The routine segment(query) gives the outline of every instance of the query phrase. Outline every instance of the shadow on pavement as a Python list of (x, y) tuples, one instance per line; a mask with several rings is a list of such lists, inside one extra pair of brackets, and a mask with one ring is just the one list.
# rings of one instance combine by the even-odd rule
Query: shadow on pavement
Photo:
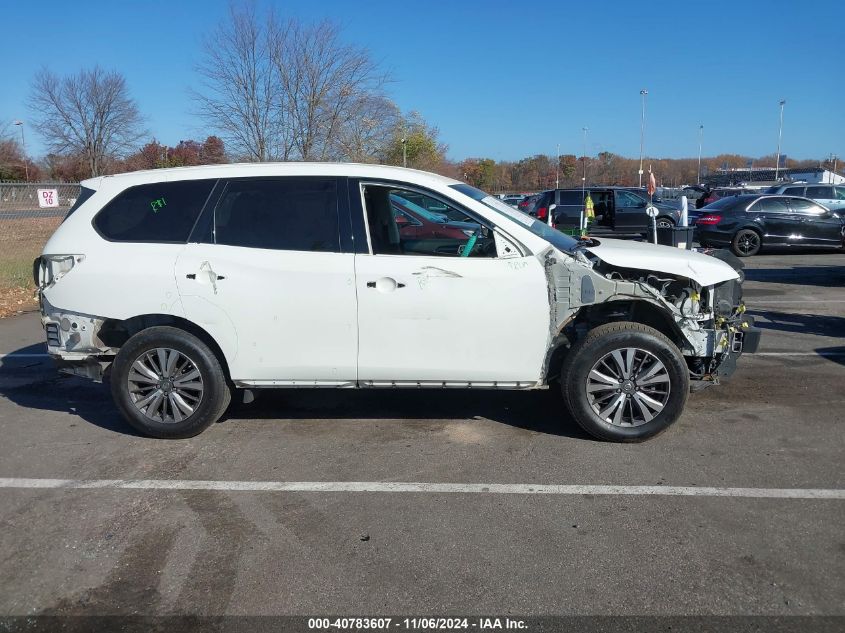
[(845, 258), (843, 258), (843, 264), (838, 266), (833, 265), (813, 266), (802, 265), (784, 268), (745, 268), (745, 281), (791, 284), (806, 286), (841, 287), (845, 287)]
[[(239, 391), (221, 423), (236, 422), (240, 419), (319, 420), (395, 420), (398, 425), (404, 420), (435, 420), (462, 421), (480, 418), (535, 432), (584, 439), (590, 439), (567, 415), (557, 387), (548, 390), (528, 392), (483, 390), (407, 390), (301, 389), (255, 390), (256, 400), (249, 404), (241, 404)], [(137, 432), (125, 422), (113, 404), (108, 386), (80, 378), (58, 374), (49, 359), (13, 359), (0, 367), (0, 395), (18, 405), (29, 409), (60, 412), (77, 416), (91, 424), (116, 433), (138, 436)], [(12, 354), (43, 353), (43, 345), (18, 349)]]
[[(755, 309), (750, 311), (755, 318), (755, 325), (761, 329), (782, 331), (834, 337), (845, 337), (845, 317), (821, 315), (788, 313)], [(765, 321), (759, 319), (764, 317)]]
[(838, 364), (845, 366), (845, 346), (841, 346), (837, 347), (819, 348), (814, 350), (815, 352), (829, 360)]

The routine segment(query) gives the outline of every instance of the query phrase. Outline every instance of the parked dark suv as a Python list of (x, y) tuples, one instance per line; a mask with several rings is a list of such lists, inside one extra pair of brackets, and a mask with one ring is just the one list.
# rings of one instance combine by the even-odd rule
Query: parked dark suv
[[(592, 186), (586, 189), (593, 201), (595, 217), (594, 228), (600, 228), (623, 233), (635, 233), (648, 231), (652, 221), (646, 213), (648, 199), (633, 189), (621, 187), (600, 187)], [(560, 229), (573, 229), (578, 227), (586, 193), (580, 188), (549, 190), (542, 193), (540, 199), (534, 206), (533, 214), (540, 220), (546, 220), (549, 206), (556, 205), (552, 210), (553, 224)], [(674, 205), (654, 200), (653, 205), (658, 208), (657, 227), (673, 227), (679, 222), (680, 210)]]

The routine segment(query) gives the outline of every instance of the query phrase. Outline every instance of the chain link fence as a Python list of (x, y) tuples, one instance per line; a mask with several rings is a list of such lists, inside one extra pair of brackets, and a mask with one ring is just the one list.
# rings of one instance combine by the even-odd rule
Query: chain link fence
[(46, 242), (58, 226), (79, 195), (80, 184), (47, 182), (27, 183), (0, 181), (0, 318), (36, 308), (32, 275), (32, 262), (41, 252)]

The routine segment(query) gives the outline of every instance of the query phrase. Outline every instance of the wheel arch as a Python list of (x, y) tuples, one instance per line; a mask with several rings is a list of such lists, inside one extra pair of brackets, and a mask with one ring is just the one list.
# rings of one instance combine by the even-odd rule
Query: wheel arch
[(637, 323), (651, 327), (665, 335), (680, 351), (683, 347), (685, 339), (678, 325), (659, 307), (648, 301), (635, 299), (610, 301), (581, 308), (553, 340), (546, 355), (543, 375), (545, 384), (558, 379), (566, 354), (576, 342), (586, 336), (588, 332), (603, 324), (620, 321)]
[(100, 329), (98, 336), (101, 341), (110, 347), (119, 348), (132, 336), (144, 330), (158, 326), (168, 326), (183, 330), (195, 336), (208, 346), (220, 363), (228, 380), (232, 380), (227, 357), (216, 339), (206, 330), (190, 320), (175, 315), (154, 313), (134, 316), (126, 319), (106, 319)]

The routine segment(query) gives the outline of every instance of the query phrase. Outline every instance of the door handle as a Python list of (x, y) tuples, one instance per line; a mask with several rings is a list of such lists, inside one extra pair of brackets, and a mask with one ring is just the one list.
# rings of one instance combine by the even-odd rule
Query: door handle
[(377, 289), (383, 292), (389, 292), (399, 288), (405, 288), (405, 283), (397, 282), (393, 279), (389, 277), (385, 277), (375, 281), (370, 281), (366, 282), (366, 288)]
[(196, 274), (192, 273), (188, 273), (187, 275), (186, 273), (186, 278), (189, 279), (195, 280), (196, 278)]

